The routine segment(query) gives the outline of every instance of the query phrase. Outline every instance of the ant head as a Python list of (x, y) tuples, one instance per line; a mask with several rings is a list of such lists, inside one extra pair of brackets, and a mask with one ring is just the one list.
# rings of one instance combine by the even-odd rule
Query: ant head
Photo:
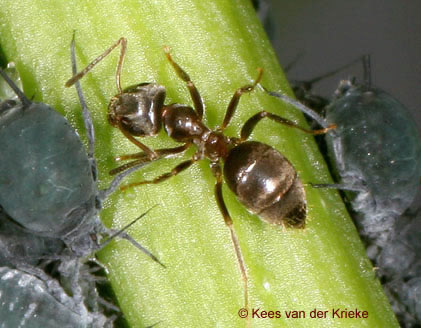
[(152, 83), (142, 83), (137, 85), (126, 88), (122, 93), (117, 95), (111, 99), (108, 109), (108, 118), (111, 125), (118, 127), (135, 136), (148, 136), (157, 134), (161, 128), (161, 116), (166, 94), (165, 87)]

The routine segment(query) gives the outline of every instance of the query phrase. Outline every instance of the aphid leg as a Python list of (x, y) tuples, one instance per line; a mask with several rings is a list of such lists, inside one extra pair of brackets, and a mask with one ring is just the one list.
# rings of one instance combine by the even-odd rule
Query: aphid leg
[(126, 230), (133, 225), (153, 209), (156, 205), (151, 208), (142, 214), (134, 220), (119, 230), (111, 229), (107, 229), (106, 232), (110, 235), (107, 239), (98, 246), (98, 250), (103, 248), (110, 243), (113, 239), (117, 237), (125, 239), (131, 243), (134, 246), (140, 250), (153, 260), (158, 263), (165, 268), (165, 265), (159, 261), (157, 257), (155, 256), (148, 250), (141, 245), (128, 234), (127, 234)]
[(204, 109), (204, 105), (201, 97), (199, 92), (187, 73), (173, 60), (171, 55), (170, 52), (170, 48), (166, 46), (165, 45), (164, 50), (165, 54), (168, 60), (173, 67), (178, 76), (185, 82), (186, 82), (188, 88), (194, 105), (194, 107), (198, 115), (200, 120), (202, 120)]
[(127, 185), (121, 187), (119, 188), (123, 191), (133, 187), (145, 184), (157, 184), (166, 180), (180, 173), (191, 166), (194, 163), (199, 159), (192, 158), (194, 159), (187, 160), (182, 162), (175, 167), (169, 172), (163, 174), (152, 180), (147, 180), (139, 182), (131, 183)]
[(262, 111), (249, 118), (243, 126), (241, 130), (241, 136), (240, 140), (243, 141), (247, 139), (250, 135), (258, 122), (262, 119), (266, 117), (278, 123), (290, 126), (291, 127), (296, 128), (306, 133), (315, 135), (324, 134), (331, 129), (336, 128), (336, 125), (332, 124), (326, 128), (318, 130), (309, 130), (301, 127), (292, 121), (281, 117), (275, 114), (270, 113), (265, 111)]
[[(119, 161), (124, 160), (133, 159), (133, 161), (122, 165), (114, 169), (110, 170), (109, 174), (114, 175), (122, 172), (130, 168), (139, 164), (150, 162), (151, 160), (144, 151), (139, 153), (124, 155), (120, 156), (115, 159)], [(184, 151), (190, 147), (189, 142), (181, 146), (172, 148), (167, 148), (154, 150), (158, 157), (159, 158), (163, 158), (178, 154)]]
[[(85, 100), (80, 84), (79, 80), (75, 80), (75, 85), (80, 103), (82, 108), (82, 114), (87, 135), (88, 141), (88, 156), (95, 171), (94, 175), (96, 178), (96, 165), (94, 155), (95, 136), (93, 124), (89, 109), (86, 104)], [(71, 43), (71, 51), (72, 73), (74, 76), (77, 72), (77, 67), (75, 49), (75, 33), (74, 31)]]
[(79, 284), (81, 268), (82, 267), (82, 263), (79, 258), (73, 257), (72, 259), (65, 261), (61, 261), (58, 270), (60, 274), (60, 280), (61, 284), (65, 290), (68, 289), (68, 291), (72, 293), (73, 298), (77, 304), (82, 304), (84, 298), (82, 290)]
[(142, 162), (131, 167), (125, 170), (116, 176), (111, 183), (108, 188), (99, 191), (98, 194), (97, 199), (99, 203), (101, 203), (106, 199), (115, 191), (116, 191), (119, 186), (124, 178), (134, 172), (138, 170), (144, 166), (149, 163), (149, 161), (147, 162)]
[(368, 190), (361, 186), (356, 186), (344, 184), (322, 184), (308, 183), (314, 188), (318, 188), (335, 189), (348, 191), (359, 192), (364, 192)]
[(84, 76), (90, 71), (103, 59), (113, 50), (118, 46), (121, 45), (121, 50), (116, 72), (116, 85), (119, 95), (122, 91), (120, 80), (121, 73), (127, 46), (127, 38), (122, 37), (107, 49), (99, 56), (95, 59), (87, 66), (83, 70), (76, 74), (66, 82), (65, 86), (70, 87)]
[(219, 129), (221, 131), (222, 131), (226, 128), (234, 114), (239, 102), (241, 96), (245, 93), (249, 93), (253, 91), (256, 86), (261, 80), (263, 72), (263, 68), (258, 68), (258, 75), (256, 79), (252, 85), (247, 85), (237, 89), (232, 97), (228, 106), (227, 109), (223, 122)]
[(231, 238), (234, 248), (237, 260), (241, 273), (243, 281), (244, 287), (244, 300), (245, 304), (244, 308), (248, 310), (248, 278), (245, 264), (244, 260), (239, 243), (238, 239), (233, 228), (233, 222), (230, 216), (224, 201), (222, 191), (222, 183), (223, 181), (222, 176), (222, 172), (219, 163), (213, 162), (211, 165), (212, 172), (216, 179), (215, 190), (215, 196), (219, 209), (223, 216), (226, 225), (229, 229)]

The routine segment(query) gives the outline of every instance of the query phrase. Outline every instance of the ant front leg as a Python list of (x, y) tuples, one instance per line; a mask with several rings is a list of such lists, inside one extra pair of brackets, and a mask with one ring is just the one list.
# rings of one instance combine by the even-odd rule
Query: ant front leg
[(233, 228), (233, 222), (230, 216), (223, 198), (222, 189), (222, 173), (221, 168), (218, 162), (212, 162), (211, 165), (212, 172), (216, 179), (215, 190), (215, 196), (219, 209), (223, 216), (226, 225), (229, 229), (231, 238), (234, 248), (238, 264), (240, 268), (241, 273), (244, 285), (244, 300), (245, 304), (244, 308), (248, 310), (248, 278), (245, 264), (244, 260), (239, 243), (238, 239)]
[(241, 130), (241, 134), (240, 141), (246, 141), (250, 135), (259, 121), (266, 117), (278, 123), (286, 125), (291, 127), (296, 128), (306, 133), (314, 135), (325, 134), (330, 130), (336, 128), (336, 124), (332, 124), (325, 128), (317, 130), (311, 130), (303, 128), (298, 125), (292, 121), (266, 111), (261, 111), (250, 118), (246, 121)]
[(244, 86), (236, 90), (232, 98), (231, 99), (229, 104), (222, 124), (219, 130), (222, 131), (227, 127), (233, 116), (238, 105), (241, 96), (245, 93), (249, 93), (253, 91), (256, 86), (261, 80), (263, 72), (263, 68), (258, 68), (258, 76), (253, 84)]
[(188, 88), (194, 105), (194, 107), (199, 117), (200, 122), (201, 121), (203, 117), (204, 107), (202, 99), (198, 90), (192, 81), (189, 76), (172, 58), (169, 47), (165, 46), (164, 49), (165, 54), (168, 60), (173, 67), (178, 76), (185, 82), (186, 82)]
[[(144, 152), (139, 153), (124, 155), (120, 156), (116, 158), (117, 161), (133, 159), (133, 161), (129, 162), (111, 170), (110, 169), (109, 175), (115, 175), (124, 171), (128, 169), (143, 163), (151, 162), (152, 160), (148, 154)], [(158, 159), (171, 156), (183, 152), (190, 147), (189, 142), (181, 146), (172, 148), (166, 148), (154, 150), (154, 151), (157, 156), (158, 157), (154, 160)]]

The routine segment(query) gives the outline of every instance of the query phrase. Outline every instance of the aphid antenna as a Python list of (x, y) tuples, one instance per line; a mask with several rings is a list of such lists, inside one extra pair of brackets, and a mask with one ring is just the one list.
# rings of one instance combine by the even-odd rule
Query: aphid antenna
[(25, 95), (10, 78), (0, 67), (0, 74), (5, 80), (10, 87), (16, 94), (19, 98), (22, 103), (25, 107), (30, 105), (32, 103)]
[(362, 57), (363, 68), (364, 80), (364, 85), (368, 88), (372, 87), (371, 86), (371, 63), (370, 59), (371, 59), (370, 55), (367, 54)]
[(294, 59), (283, 68), (284, 72), (286, 72), (286, 73), (290, 71), (304, 55), (304, 51), (300, 51), (299, 53), (295, 55)]
[(321, 116), (316, 112), (308, 107), (304, 105), (300, 102), (286, 95), (279, 92), (270, 91), (263, 86), (261, 85), (265, 92), (272, 96), (280, 99), (286, 103), (293, 106), (311, 118), (318, 123), (321, 127), (325, 128), (325, 129), (330, 127), (330, 124)]
[(125, 239), (130, 242), (130, 243), (148, 256), (163, 267), (166, 268), (166, 266), (155, 256), (148, 250), (141, 245), (129, 235), (125, 231), (147, 214), (154, 208), (158, 206), (159, 205), (156, 205), (152, 206), (152, 207), (128, 224), (108, 237), (108, 239), (103, 242), (99, 245), (97, 250), (99, 250), (103, 248), (111, 242), (114, 238), (119, 237)]
[[(85, 127), (88, 139), (89, 144), (88, 145), (88, 157), (94, 159), (95, 135), (91, 116), (84, 97), (80, 84), (80, 80), (76, 80), (75, 85), (80, 103), (82, 108), (82, 114)], [(76, 31), (74, 29), (71, 45), (71, 51), (72, 73), (74, 76), (77, 72), (77, 67), (75, 49), (75, 35)]]
[(365, 55), (361, 57), (360, 57), (340, 67), (328, 72), (309, 80), (304, 81), (296, 80), (290, 80), (294, 83), (301, 84), (306, 84), (304, 85), (310, 89), (311, 89), (313, 85), (314, 84), (324, 79), (332, 76), (338, 73), (339, 72), (344, 70), (350, 67), (364, 59)]

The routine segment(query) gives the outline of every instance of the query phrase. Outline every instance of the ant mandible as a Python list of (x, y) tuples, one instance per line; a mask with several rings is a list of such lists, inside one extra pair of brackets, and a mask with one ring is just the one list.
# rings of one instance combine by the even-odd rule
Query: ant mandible
[[(124, 136), (140, 148), (143, 152), (118, 157), (118, 160), (133, 160), (109, 172), (113, 175), (141, 163), (183, 152), (193, 145), (197, 146), (197, 150), (191, 159), (181, 162), (170, 171), (151, 180), (136, 182), (121, 187), (122, 190), (145, 184), (158, 184), (182, 172), (198, 161), (205, 158), (209, 159), (212, 172), (216, 179), (214, 193), (220, 211), (229, 230), (244, 284), (245, 307), (248, 308), (248, 279), (245, 265), (237, 237), (233, 228), (233, 223), (223, 198), (222, 190), (223, 176), (230, 188), (247, 209), (269, 223), (302, 229), (305, 225), (306, 211), (305, 191), (294, 167), (280, 152), (268, 145), (257, 141), (247, 141), (257, 123), (264, 118), (268, 118), (278, 123), (290, 126), (313, 135), (326, 133), (334, 125), (318, 130), (308, 130), (299, 126), (291, 121), (266, 111), (260, 111), (247, 120), (241, 129), (240, 138), (228, 137), (224, 133), (234, 114), (242, 95), (253, 91), (262, 78), (263, 69), (258, 68), (258, 76), (253, 84), (244, 86), (236, 90), (229, 103), (222, 125), (213, 131), (203, 123), (204, 104), (199, 92), (187, 73), (173, 60), (168, 47), (164, 47), (165, 55), (177, 74), (186, 84), (192, 98), (194, 109), (190, 106), (178, 104), (164, 104), (166, 94), (165, 87), (154, 83), (143, 83), (123, 89), (121, 88), (120, 77), (128, 40), (121, 38), (94, 60), (84, 69), (67, 81), (66, 87), (69, 87), (85, 75), (114, 49), (121, 44), (121, 50), (116, 73), (116, 81), (118, 94), (111, 98), (108, 108), (108, 119), (111, 125), (120, 129)], [(134, 136), (142, 137), (156, 135), (163, 126), (169, 137), (184, 145), (172, 148), (151, 149), (138, 140)], [(220, 161), (224, 162), (223, 173), (220, 165)]]

